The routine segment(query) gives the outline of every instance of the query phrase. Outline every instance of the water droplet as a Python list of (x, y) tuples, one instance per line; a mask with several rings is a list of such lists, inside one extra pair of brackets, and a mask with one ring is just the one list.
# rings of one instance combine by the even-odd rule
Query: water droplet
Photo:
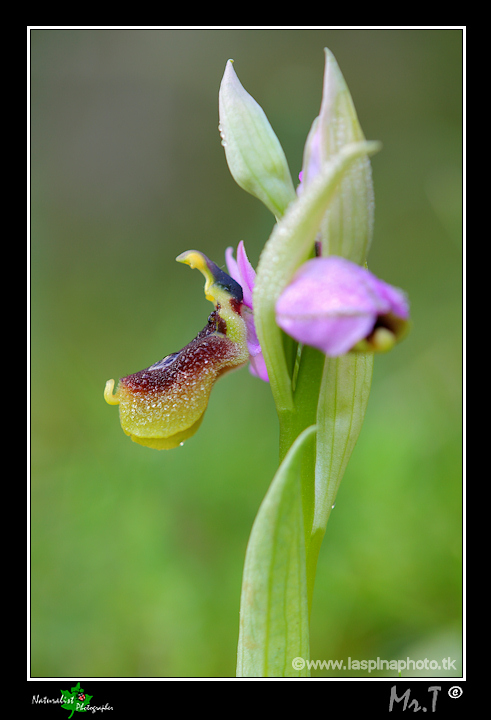
[(335, 501), (331, 508), (331, 509), (335, 509), (334, 508), (336, 504), (336, 503)]
[(184, 441), (183, 441), (179, 443), (179, 445), (181, 448), (184, 444)]

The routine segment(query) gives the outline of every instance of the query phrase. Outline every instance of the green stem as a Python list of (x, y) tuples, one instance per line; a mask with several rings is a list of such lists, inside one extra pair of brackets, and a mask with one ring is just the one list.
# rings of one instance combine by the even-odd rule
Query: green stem
[[(294, 394), (294, 410), (279, 412), (280, 428), (280, 463), (296, 439), (305, 429), (316, 423), (318, 401), (325, 357), (321, 352), (311, 347), (304, 346), (301, 351), (301, 356)], [(315, 487), (316, 443), (314, 442), (309, 450), (304, 451), (300, 468), (302, 507), (304, 522), (309, 612), (311, 607), (317, 560), (320, 544), (312, 543), (312, 532), (315, 510)]]

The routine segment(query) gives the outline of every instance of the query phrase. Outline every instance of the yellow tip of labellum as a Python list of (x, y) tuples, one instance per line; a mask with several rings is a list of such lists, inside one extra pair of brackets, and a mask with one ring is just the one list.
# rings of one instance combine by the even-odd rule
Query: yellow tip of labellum
[(118, 405), (120, 401), (118, 392), (113, 396), (113, 391), (115, 382), (114, 379), (109, 379), (106, 383), (104, 390), (104, 398), (107, 403), (111, 405)]

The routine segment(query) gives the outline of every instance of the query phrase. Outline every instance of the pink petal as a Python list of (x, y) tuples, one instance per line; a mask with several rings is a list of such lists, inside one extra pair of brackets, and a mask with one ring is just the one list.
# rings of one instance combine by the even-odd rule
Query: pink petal
[(233, 256), (233, 247), (228, 247), (225, 252), (226, 261), (228, 273), (235, 281), (242, 285), (240, 273), (238, 267), (237, 262)]
[(362, 339), (368, 336), (372, 330), (376, 320), (375, 316), (350, 316), (331, 319), (327, 318), (312, 318), (306, 322), (282, 316), (278, 318), (278, 324), (285, 332), (293, 337), (299, 342), (317, 348), (330, 357), (335, 357), (347, 353)]
[(378, 316), (390, 313), (407, 320), (409, 312), (406, 298), (401, 291), (380, 280), (367, 270), (343, 258), (331, 256), (308, 260), (299, 270), (288, 287), (283, 291), (276, 305), (276, 314), (278, 325), (298, 341), (321, 349), (326, 355), (335, 356), (346, 353), (358, 342), (368, 336), (372, 331)]
[(253, 302), (252, 297), (255, 281), (256, 274), (254, 269), (248, 259), (245, 249), (243, 241), (240, 241), (237, 250), (237, 262), (239, 271), (243, 281), (244, 302), (248, 307), (253, 308)]
[(250, 364), (249, 368), (252, 375), (256, 376), (266, 382), (269, 382), (269, 379), (264, 358), (261, 351), (256, 357), (250, 357)]
[(249, 261), (245, 249), (244, 244), (241, 240), (237, 249), (237, 260), (233, 259), (233, 247), (228, 247), (225, 254), (228, 271), (232, 278), (241, 285), (243, 292), (243, 301), (245, 306), (249, 308), (251, 312), (246, 312), (244, 316), (247, 327), (247, 342), (249, 354), (250, 366), (250, 372), (266, 382), (270, 381), (269, 380), (264, 359), (259, 342), (257, 338), (252, 310), (253, 308), (253, 292), (256, 274), (253, 267)]
[(253, 306), (252, 296), (255, 280), (255, 272), (247, 257), (243, 243), (241, 240), (237, 249), (237, 260), (233, 259), (233, 247), (228, 247), (225, 254), (228, 271), (232, 278), (238, 282), (241, 286), (243, 291), (243, 301), (251, 310)]

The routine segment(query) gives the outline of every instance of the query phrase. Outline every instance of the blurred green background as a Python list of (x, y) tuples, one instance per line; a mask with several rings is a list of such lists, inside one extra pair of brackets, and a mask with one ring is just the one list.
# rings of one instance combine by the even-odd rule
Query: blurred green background
[(211, 307), (204, 298), (202, 277), (175, 262), (176, 254), (195, 247), (223, 265), (225, 248), (243, 239), (254, 266), (274, 222), (263, 205), (236, 186), (229, 173), (218, 133), (218, 89), (227, 58), (233, 58), (241, 82), (264, 109), (283, 146), (294, 178), (300, 170), (304, 140), (320, 107), (325, 45), (333, 51), (349, 86), (367, 139), (383, 141), (383, 151), (372, 160), (376, 201), (375, 234), (369, 261), (372, 272), (409, 293), (414, 327), (408, 339), (388, 355), (378, 357), (365, 425), (339, 492), (320, 557), (311, 623), (311, 655), (313, 659), (453, 658), (461, 668), (461, 286), (462, 32), (457, 30), (31, 30), (31, 470), (31, 672), (33, 676), (234, 676), (242, 566), (251, 525), (277, 465), (278, 426), (269, 387), (242, 369), (218, 382), (200, 431), (180, 449), (158, 452), (133, 444), (120, 429), (117, 409), (103, 402), (104, 382), (144, 368), (185, 345), (204, 325)]

